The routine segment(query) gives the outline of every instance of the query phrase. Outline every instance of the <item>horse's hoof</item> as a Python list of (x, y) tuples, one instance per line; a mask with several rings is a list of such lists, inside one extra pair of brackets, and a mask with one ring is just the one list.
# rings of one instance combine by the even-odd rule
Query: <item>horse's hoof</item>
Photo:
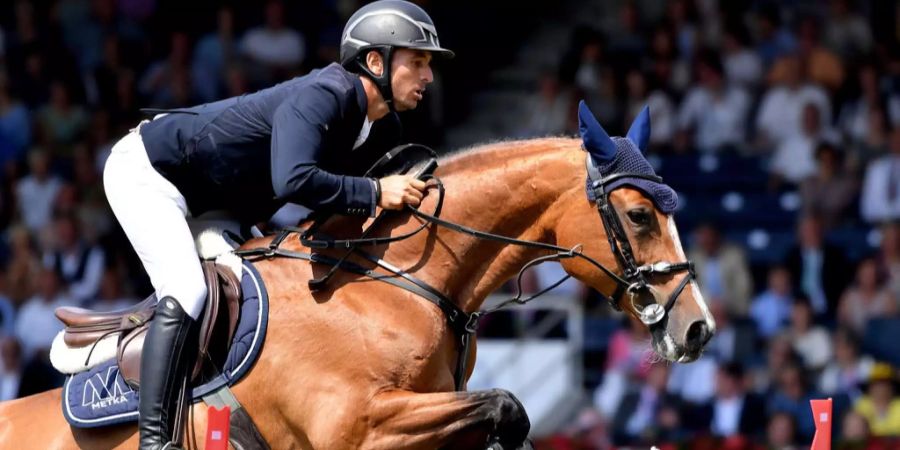
[(496, 389), (492, 391), (495, 396), (495, 410), (499, 416), (496, 433), (497, 442), (502, 444), (503, 448), (509, 449), (530, 448), (530, 447), (522, 447), (527, 440), (530, 429), (530, 422), (524, 407), (518, 399), (511, 393), (500, 389)]

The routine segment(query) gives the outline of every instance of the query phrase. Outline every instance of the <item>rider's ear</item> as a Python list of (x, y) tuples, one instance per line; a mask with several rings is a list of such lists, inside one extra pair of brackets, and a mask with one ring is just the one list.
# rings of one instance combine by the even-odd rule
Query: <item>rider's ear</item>
[(583, 141), (583, 146), (591, 155), (596, 162), (602, 164), (613, 160), (616, 154), (616, 145), (596, 119), (583, 100), (579, 104), (578, 116), (580, 133)]
[(384, 68), (383, 63), (383, 58), (380, 52), (374, 50), (370, 50), (366, 55), (366, 63), (370, 71), (376, 76), (381, 76), (383, 72)]
[(627, 134), (627, 138), (633, 142), (642, 152), (646, 152), (648, 145), (651, 131), (649, 106), (645, 106), (639, 114), (635, 118)]

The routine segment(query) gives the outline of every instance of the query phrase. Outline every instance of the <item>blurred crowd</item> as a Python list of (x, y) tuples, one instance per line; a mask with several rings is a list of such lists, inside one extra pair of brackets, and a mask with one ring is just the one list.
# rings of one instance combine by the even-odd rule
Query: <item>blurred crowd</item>
[[(645, 104), (651, 112), (651, 159), (664, 167), (672, 160), (699, 162), (744, 161), (747, 174), (757, 162), (763, 169), (751, 187), (724, 184), (701, 171), (691, 183), (671, 183), (678, 191), (738, 190), (742, 197), (796, 195), (787, 225), (771, 225), (764, 231), (790, 235), (788, 244), (759, 261), (749, 256), (748, 242), (726, 239), (740, 224), (724, 224), (702, 213), (724, 207), (716, 202), (691, 210), (702, 217), (675, 215), (681, 225), (689, 222), (688, 257), (696, 263), (700, 286), (719, 327), (703, 358), (688, 365), (657, 363), (648, 346), (650, 336), (639, 322), (621, 319), (597, 356), (606, 363), (586, 362), (602, 375), (587, 381), (594, 398), (566, 431), (540, 442), (537, 448), (566, 449), (624, 446), (713, 449), (808, 448), (815, 430), (809, 399), (834, 398), (836, 448), (900, 448), (900, 396), (896, 358), (884, 358), (897, 343), (874, 331), (873, 322), (897, 319), (900, 296), (900, 39), (896, 30), (897, 2), (811, 2), (676, 0), (664, 2), (628, 1), (606, 6), (607, 20), (577, 28), (557, 67), (545, 67), (530, 102), (532, 114), (518, 135), (577, 134), (576, 102), (583, 97), (610, 133), (621, 136)], [(608, 314), (605, 303), (583, 288), (574, 285), (568, 289), (598, 315)], [(558, 268), (539, 268), (530, 282), (534, 291), (550, 284)], [(503, 335), (511, 330), (502, 319), (486, 335)], [(852, 238), (838, 244), (831, 238), (848, 230)], [(768, 212), (749, 210), (747, 220)], [(900, 321), (887, 322), (896, 330)]]
[[(107, 206), (101, 179), (105, 160), (115, 142), (156, 109), (183, 107), (251, 92), (337, 61), (341, 28), (360, 2), (347, 0), (295, 3), (273, 0), (259, 3), (200, 1), (186, 5), (164, 0), (19, 0), (0, 3), (0, 401), (28, 395), (61, 385), (62, 377), (49, 366), (48, 349), (62, 326), (53, 311), (63, 305), (109, 310), (125, 307), (152, 292), (149, 281)], [(428, 109), (410, 118), (420, 125), (432, 123), (438, 109), (431, 100)]]
[[(757, 188), (762, 194), (796, 192), (800, 200), (787, 229), (792, 241), (776, 261), (760, 264), (749, 257), (746, 243), (728, 241), (723, 225), (711, 219), (679, 217), (702, 289), (719, 326), (704, 358), (687, 366), (653, 362), (642, 325), (610, 315), (599, 295), (574, 282), (563, 285), (562, 292), (585, 299), (593, 316), (616, 323), (600, 353), (587, 353), (585, 365), (603, 374), (587, 382), (593, 399), (566, 430), (537, 444), (545, 449), (608, 448), (613, 445), (676, 444), (702, 449), (799, 448), (809, 443), (814, 427), (808, 399), (835, 398), (837, 448), (890, 449), (900, 435), (900, 394), (895, 363), (869, 351), (864, 343), (872, 320), (898, 317), (900, 306), (900, 49), (896, 27), (897, 1), (793, 1), (638, 0), (618, 2), (581, 2), (576, 7), (601, 4), (613, 12), (598, 22), (572, 28), (571, 43), (556, 67), (543, 67), (528, 104), (531, 114), (516, 134), (521, 137), (577, 133), (576, 101), (583, 97), (610, 133), (620, 135), (644, 105), (651, 106), (653, 160), (670, 161), (687, 155), (746, 158), (764, 163)], [(311, 14), (281, 0), (206, 6), (189, 15), (163, 0), (19, 0), (0, 6), (0, 401), (58, 386), (62, 378), (48, 367), (47, 350), (61, 326), (52, 313), (61, 304), (108, 310), (128, 306), (152, 290), (107, 206), (102, 189), (102, 169), (111, 145), (144, 117), (139, 108), (174, 108), (253, 91), (337, 60), (339, 30), (358, 2), (342, 0), (310, 2)], [(435, 140), (444, 124), (439, 74), (433, 97), (409, 128), (433, 130), (423, 136)], [(829, 237), (848, 226), (876, 238), (871, 252), (849, 254)], [(533, 292), (549, 285), (560, 269), (544, 264), (524, 283)], [(487, 318), (484, 336), (510, 333), (510, 324)], [(444, 38), (444, 43), (462, 55), (479, 52), (477, 41), (467, 50)], [(692, 181), (703, 190), (703, 177)]]

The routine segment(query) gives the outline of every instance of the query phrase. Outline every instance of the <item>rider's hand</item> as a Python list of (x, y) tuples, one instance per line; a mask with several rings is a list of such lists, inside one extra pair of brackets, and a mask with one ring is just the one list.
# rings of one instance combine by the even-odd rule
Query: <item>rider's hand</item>
[(424, 195), (427, 185), (424, 181), (419, 180), (412, 176), (408, 175), (394, 175), (379, 179), (381, 190), (380, 202), (378, 206), (385, 209), (397, 210), (402, 209), (405, 203), (415, 207), (419, 205)]

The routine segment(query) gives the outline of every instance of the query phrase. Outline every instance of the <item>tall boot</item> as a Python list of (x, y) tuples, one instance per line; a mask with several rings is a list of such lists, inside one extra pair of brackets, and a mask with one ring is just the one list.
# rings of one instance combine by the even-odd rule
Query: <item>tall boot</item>
[(185, 312), (175, 299), (165, 296), (159, 303), (144, 342), (141, 359), (139, 398), (139, 416), (140, 450), (167, 450), (173, 448), (172, 439), (175, 434), (176, 411), (184, 399), (180, 396), (188, 372), (195, 362), (198, 342), (198, 323)]

